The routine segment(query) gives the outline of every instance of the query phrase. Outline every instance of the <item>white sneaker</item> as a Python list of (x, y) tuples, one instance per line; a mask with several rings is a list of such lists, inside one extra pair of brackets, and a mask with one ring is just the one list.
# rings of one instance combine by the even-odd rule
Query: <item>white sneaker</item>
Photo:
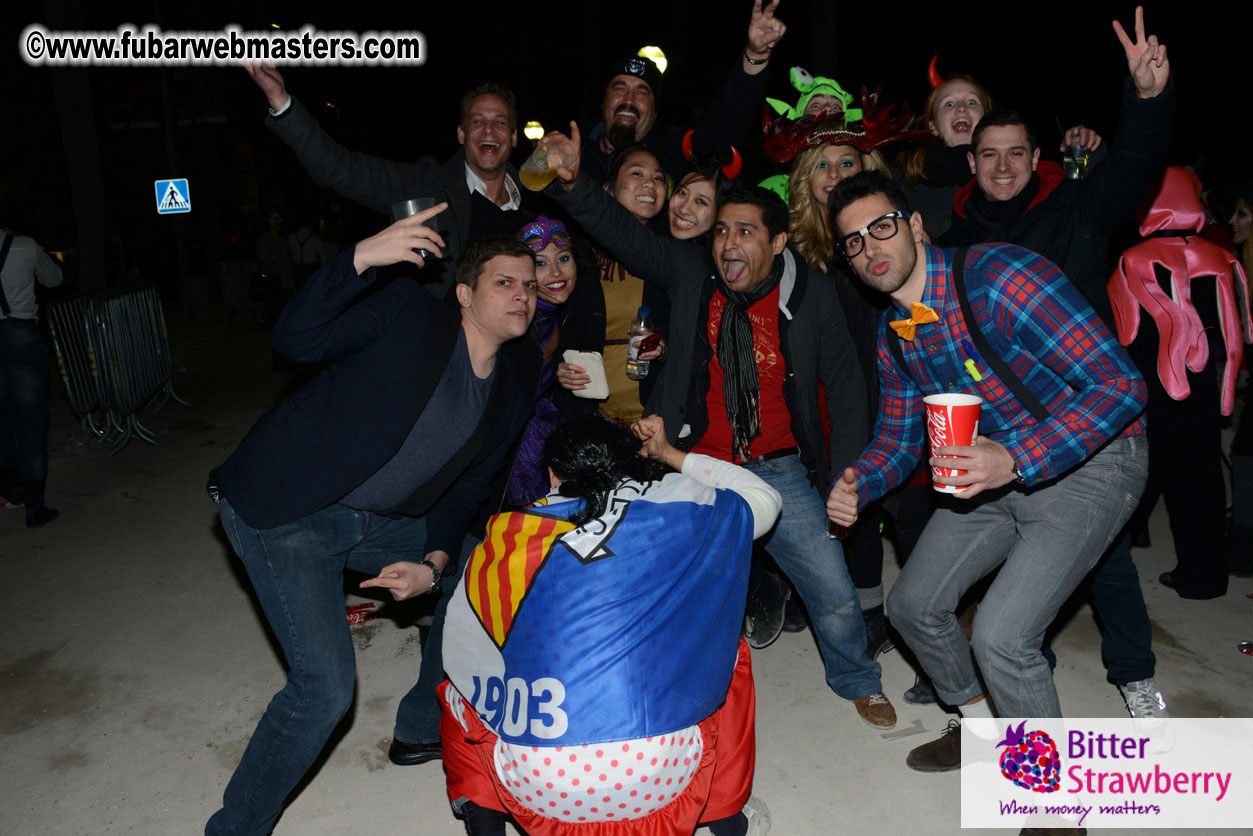
[(1165, 701), (1152, 678), (1130, 682), (1120, 687), (1128, 711), (1131, 717), (1161, 717), (1166, 718), (1174, 716), (1167, 710)]
[(748, 827), (745, 836), (766, 836), (771, 827), (771, 814), (766, 804), (760, 799), (755, 796), (750, 796), (742, 811), (748, 820)]

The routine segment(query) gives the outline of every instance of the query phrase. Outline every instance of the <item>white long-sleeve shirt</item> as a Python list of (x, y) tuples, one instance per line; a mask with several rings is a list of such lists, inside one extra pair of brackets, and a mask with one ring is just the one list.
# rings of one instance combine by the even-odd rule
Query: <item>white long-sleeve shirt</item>
[[(56, 261), (50, 257), (34, 239), (26, 236), (15, 236), (4, 264), (0, 271), (0, 287), (10, 310), (7, 317), (0, 311), (0, 318), (35, 320), (39, 314), (34, 289), (35, 280), (47, 287), (54, 287), (62, 283), (63, 275)], [(0, 248), (9, 237), (6, 233), (0, 232)]]

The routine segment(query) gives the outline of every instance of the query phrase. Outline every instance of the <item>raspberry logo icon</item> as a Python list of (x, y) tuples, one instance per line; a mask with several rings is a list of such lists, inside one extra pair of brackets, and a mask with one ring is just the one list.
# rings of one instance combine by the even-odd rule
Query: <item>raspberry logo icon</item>
[(999, 763), (1003, 776), (1014, 784), (1034, 792), (1049, 793), (1059, 790), (1061, 765), (1057, 747), (1052, 738), (1044, 731), (1034, 730), (1024, 733), (1026, 720), (1015, 729), (1011, 726), (1007, 729), (1006, 736), (997, 746), (1005, 747), (1000, 756)]

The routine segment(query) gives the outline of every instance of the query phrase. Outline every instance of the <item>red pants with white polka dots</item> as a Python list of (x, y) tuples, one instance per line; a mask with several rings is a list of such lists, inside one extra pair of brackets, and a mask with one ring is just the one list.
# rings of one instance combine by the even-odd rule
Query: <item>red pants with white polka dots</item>
[(571, 822), (541, 816), (521, 806), (501, 783), (495, 768), (493, 754), (497, 738), (470, 709), (463, 712), (460, 721), (446, 698), (447, 681), (438, 687), (444, 714), (441, 720), (442, 754), (450, 800), (465, 798), (482, 807), (507, 813), (530, 836), (690, 836), (698, 825), (735, 815), (742, 809), (751, 792), (755, 761), (755, 696), (748, 645), (741, 638), (737, 661), (724, 705), (699, 724), (704, 745), (699, 769), (680, 795), (663, 808), (641, 818), (606, 821)]

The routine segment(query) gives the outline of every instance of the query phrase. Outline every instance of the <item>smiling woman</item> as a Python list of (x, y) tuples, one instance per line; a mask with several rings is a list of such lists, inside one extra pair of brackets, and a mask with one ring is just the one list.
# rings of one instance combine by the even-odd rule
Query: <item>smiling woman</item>
[[(658, 309), (665, 305), (664, 293), (648, 287), (643, 280), (629, 271), (619, 261), (597, 249), (594, 253), (604, 294), (605, 316), (604, 366), (609, 386), (609, 397), (601, 407), (602, 414), (628, 422), (638, 420), (643, 415), (643, 405), (652, 382), (648, 377), (639, 382), (626, 376), (627, 332), (642, 305), (650, 308), (655, 325), (662, 332), (665, 318)], [(660, 213), (665, 206), (667, 189), (666, 176), (655, 156), (644, 147), (634, 146), (620, 150), (611, 163), (604, 189), (641, 224), (645, 224)]]
[(908, 152), (903, 158), (904, 179), (911, 205), (921, 213), (928, 232), (934, 239), (949, 229), (953, 198), (957, 190), (971, 179), (965, 156), (973, 133), (983, 117), (994, 105), (988, 92), (978, 81), (967, 75), (954, 75), (935, 86), (925, 103), (924, 111), (931, 136), (926, 143)]
[(641, 146), (622, 149), (612, 162), (605, 188), (622, 205), (643, 224), (659, 214), (665, 203), (667, 190), (665, 173), (657, 159), (652, 153)]
[(542, 366), (534, 413), (523, 434), (506, 489), (506, 501), (511, 506), (525, 506), (544, 495), (549, 488), (547, 474), (542, 464), (542, 453), (545, 441), (560, 421), (560, 409), (554, 398), (556, 394), (556, 368), (561, 358), (560, 347), (587, 349), (577, 319), (589, 319), (592, 311), (579, 311), (575, 322), (566, 327), (575, 306), (566, 304), (579, 286), (573, 243), (562, 222), (541, 216), (518, 231), (518, 237), (535, 255), (535, 271), (538, 288), (538, 299), (532, 331), (541, 352)]
[(790, 211), (789, 228), (790, 242), (813, 268), (826, 271), (833, 251), (831, 220), (827, 208), (827, 199), (832, 189), (842, 180), (864, 170), (886, 171), (887, 167), (878, 150), (863, 152), (854, 144), (865, 136), (845, 130), (842, 120), (828, 120), (815, 129), (807, 147), (797, 155), (793, 163), (789, 184)]

